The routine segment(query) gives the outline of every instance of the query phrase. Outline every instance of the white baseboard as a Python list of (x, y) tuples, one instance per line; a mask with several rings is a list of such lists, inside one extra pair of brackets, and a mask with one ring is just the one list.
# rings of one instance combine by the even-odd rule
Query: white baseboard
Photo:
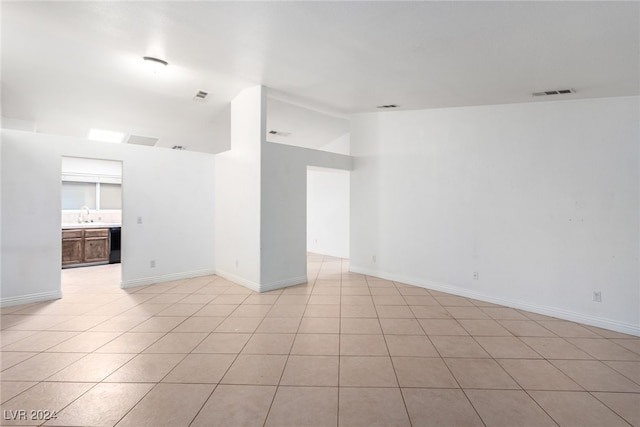
[(215, 274), (237, 284), (244, 286), (256, 292), (260, 292), (260, 284), (255, 282), (250, 281), (234, 274), (218, 269)]
[(204, 276), (216, 274), (215, 269), (202, 269), (204, 270), (199, 270), (176, 273), (142, 278), (124, 281), (121, 282), (121, 288), (129, 288), (165, 282)]
[(58, 299), (62, 298), (62, 294), (61, 289), (57, 291), (47, 292), (10, 297), (0, 299), (0, 307), (7, 307), (17, 305), (28, 304), (52, 300)]
[(533, 304), (521, 301), (499, 298), (457, 287), (444, 283), (426, 280), (422, 280), (406, 277), (396, 274), (379, 271), (351, 264), (350, 269), (352, 272), (376, 277), (443, 292), (518, 309), (566, 320), (577, 322), (618, 332), (638, 336), (640, 336), (640, 325), (636, 325), (598, 317), (562, 309), (555, 307)]
[(274, 282), (260, 285), (260, 292), (265, 292), (278, 289), (301, 284), (309, 282), (307, 276), (303, 276)]

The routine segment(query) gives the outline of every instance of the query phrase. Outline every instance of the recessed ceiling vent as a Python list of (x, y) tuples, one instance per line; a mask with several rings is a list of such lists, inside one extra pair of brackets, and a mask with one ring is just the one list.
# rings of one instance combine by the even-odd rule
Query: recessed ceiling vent
[(129, 135), (129, 136), (126, 142), (129, 144), (143, 145), (148, 146), (154, 146), (157, 142), (159, 138), (150, 137), (135, 135)]
[(205, 101), (208, 96), (208, 92), (203, 91), (199, 90), (195, 95), (193, 99), (196, 101)]
[(535, 96), (544, 96), (559, 95), (566, 94), (575, 93), (575, 89), (567, 88), (569, 89), (564, 89), (552, 90), (540, 92), (536, 92), (531, 95)]
[(291, 133), (290, 132), (286, 132), (274, 130), (270, 130), (268, 133), (271, 135), (275, 135), (283, 137), (287, 137), (291, 135)]
[(179, 145), (175, 145), (171, 147), (172, 149), (177, 150), (185, 150), (186, 148), (186, 146)]
[(395, 104), (388, 104), (386, 105), (381, 105), (376, 107), (376, 108), (381, 109), (389, 109), (398, 108), (399, 106)]

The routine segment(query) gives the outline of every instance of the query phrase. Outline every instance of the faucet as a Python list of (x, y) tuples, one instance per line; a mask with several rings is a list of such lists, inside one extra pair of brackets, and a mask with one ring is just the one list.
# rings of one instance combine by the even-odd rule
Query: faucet
[[(84, 223), (89, 222), (90, 212), (88, 206), (82, 206), (80, 209), (79, 217), (78, 218), (78, 222), (81, 223), (86, 222)], [(86, 217), (83, 215), (85, 210), (86, 210)]]

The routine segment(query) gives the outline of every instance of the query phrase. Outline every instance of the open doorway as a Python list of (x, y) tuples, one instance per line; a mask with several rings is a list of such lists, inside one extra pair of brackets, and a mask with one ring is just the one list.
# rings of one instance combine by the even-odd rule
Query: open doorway
[[(61, 225), (62, 249), (61, 254), (62, 284), (63, 288), (81, 283), (97, 286), (101, 284), (107, 271), (109, 277), (121, 276), (122, 177), (122, 161), (71, 157), (62, 157), (61, 194)], [(120, 283), (120, 280), (110, 280), (109, 283)]]
[(307, 252), (315, 254), (326, 255), (345, 259), (349, 257), (350, 181), (349, 171), (308, 166), (307, 171)]

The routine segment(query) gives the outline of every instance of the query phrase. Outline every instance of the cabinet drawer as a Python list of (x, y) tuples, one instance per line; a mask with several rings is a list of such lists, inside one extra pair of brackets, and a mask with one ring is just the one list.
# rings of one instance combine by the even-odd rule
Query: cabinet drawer
[(109, 229), (85, 229), (85, 238), (100, 237), (108, 237), (109, 235)]
[(81, 238), (83, 237), (83, 230), (81, 229), (72, 229), (70, 230), (62, 230), (62, 239)]

